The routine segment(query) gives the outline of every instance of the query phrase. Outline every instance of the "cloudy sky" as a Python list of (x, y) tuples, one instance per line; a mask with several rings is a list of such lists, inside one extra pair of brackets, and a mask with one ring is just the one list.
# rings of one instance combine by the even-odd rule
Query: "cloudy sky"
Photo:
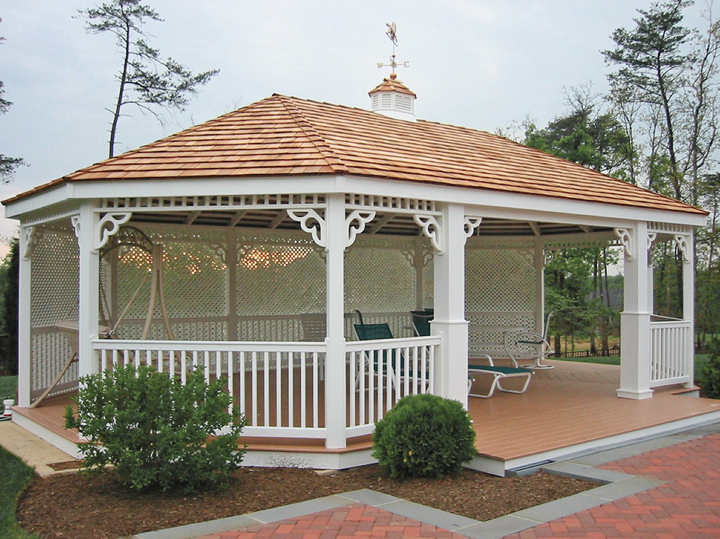
[[(146, 24), (153, 45), (196, 72), (217, 68), (221, 71), (193, 100), (185, 113), (167, 115), (165, 125), (128, 107), (119, 125), (117, 153), (131, 149), (277, 93), (369, 109), (368, 92), (390, 71), (377, 69), (377, 62), (388, 62), (393, 51), (384, 24), (395, 20), (399, 42), (398, 61), (410, 61), (410, 68), (399, 68), (399, 78), (417, 93), (416, 114), (419, 118), (491, 131), (529, 116), (542, 126), (564, 111), (565, 89), (591, 83), (596, 91), (605, 91), (607, 68), (599, 51), (612, 48), (611, 32), (618, 27), (632, 28), (637, 9), (648, 9), (649, 0), (146, 0), (165, 21)], [(31, 166), (20, 168), (11, 184), (0, 187), (1, 200), (106, 158), (110, 114), (105, 110), (113, 105), (120, 58), (112, 35), (88, 35), (77, 10), (100, 4), (99, 0), (3, 0), (0, 6), (0, 35), (7, 39), (0, 47), (0, 78), (5, 84), (5, 98), (15, 103), (0, 121), (0, 154), (24, 158)], [(14, 221), (1, 220), (0, 236), (12, 233)], [(692, 8), (687, 24), (699, 24), (699, 8)]]

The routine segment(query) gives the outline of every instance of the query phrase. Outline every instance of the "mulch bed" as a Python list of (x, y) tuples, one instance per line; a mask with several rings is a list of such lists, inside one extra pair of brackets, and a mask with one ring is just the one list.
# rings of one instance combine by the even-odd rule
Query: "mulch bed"
[(545, 473), (513, 478), (500, 478), (465, 469), (455, 476), (439, 480), (416, 479), (399, 482), (386, 477), (378, 465), (371, 465), (322, 476), (311, 469), (243, 468), (237, 471), (227, 488), (190, 495), (153, 492), (137, 493), (124, 488), (111, 472), (93, 478), (84, 474), (58, 475), (34, 479), (19, 501), (17, 520), (26, 531), (38, 533), (43, 539), (58, 538), (87, 539), (127, 537), (139, 533), (232, 516), (358, 489), (367, 488), (482, 521), (490, 519), (594, 488), (596, 484)]

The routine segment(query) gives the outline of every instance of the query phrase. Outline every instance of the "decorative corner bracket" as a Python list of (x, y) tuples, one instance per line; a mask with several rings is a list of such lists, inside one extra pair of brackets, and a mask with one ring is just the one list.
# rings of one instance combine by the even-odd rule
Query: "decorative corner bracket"
[(470, 216), (466, 216), (464, 219), (464, 232), (466, 240), (472, 236), (477, 228), (478, 228), (482, 221), (482, 217)]
[(688, 241), (689, 236), (685, 235), (674, 235), (674, 239), (676, 244), (682, 255), (683, 261), (685, 263), (690, 263), (690, 245)]
[(535, 252), (530, 250), (524, 249), (517, 249), (516, 251), (530, 267), (534, 267), (535, 263)]
[(558, 249), (555, 249), (545, 248), (543, 251), (544, 259), (543, 257), (543, 262), (544, 266), (550, 265), (557, 255)]
[(299, 223), (303, 231), (310, 233), (314, 242), (320, 247), (327, 248), (327, 243), (325, 231), (326, 225), (325, 221), (314, 209), (305, 209), (303, 210), (287, 210), (287, 215), (293, 220)]
[(347, 248), (353, 244), (358, 234), (363, 232), (367, 224), (375, 218), (376, 212), (374, 211), (369, 211), (353, 210), (346, 219), (346, 237), (344, 247)]
[[(108, 241), (108, 240), (120, 230), (120, 226), (128, 222), (132, 216), (132, 212), (123, 212), (119, 213), (107, 213), (98, 221), (97, 229), (98, 237), (94, 240), (93, 251), (99, 251)], [(76, 228), (76, 234), (79, 230), (79, 227)]]
[(42, 235), (42, 231), (34, 226), (21, 227), (21, 232), (20, 236), (23, 243), (24, 252), (23, 259), (28, 261), (32, 256), (32, 254)]
[(615, 228), (614, 231), (618, 237), (623, 247), (624, 247), (625, 259), (629, 261), (634, 261), (633, 246), (633, 238), (630, 230), (622, 228)]
[(430, 240), (433, 246), (438, 253), (443, 255), (444, 251), (439, 234), (441, 229), (440, 225), (434, 216), (430, 215), (421, 215), (417, 214), (413, 216), (416, 224), (422, 228), (423, 232)]
[(648, 232), (647, 239), (647, 254), (648, 266), (652, 265), (652, 254), (654, 243), (657, 238), (657, 233), (653, 232)]

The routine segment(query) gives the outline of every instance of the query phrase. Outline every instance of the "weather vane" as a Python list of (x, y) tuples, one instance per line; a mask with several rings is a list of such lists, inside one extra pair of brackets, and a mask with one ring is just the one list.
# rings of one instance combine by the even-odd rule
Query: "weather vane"
[(396, 72), (396, 68), (400, 66), (405, 67), (409, 67), (409, 62), (407, 61), (400, 63), (399, 64), (396, 60), (395, 48), (398, 47), (396, 30), (397, 30), (395, 21), (391, 23), (386, 23), (387, 29), (388, 27), (386, 34), (389, 38), (393, 44), (393, 52), (391, 58), (391, 62), (388, 64), (382, 63), (378, 63), (378, 68), (382, 69), (384, 67), (391, 67), (392, 71), (390, 78), (394, 80), (397, 76)]

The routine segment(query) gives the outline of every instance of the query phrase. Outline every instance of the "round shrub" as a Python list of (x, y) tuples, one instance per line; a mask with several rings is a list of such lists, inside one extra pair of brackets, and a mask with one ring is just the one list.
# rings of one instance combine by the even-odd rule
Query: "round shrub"
[(720, 399), (720, 341), (714, 339), (709, 346), (709, 356), (707, 360), (701, 368), (698, 376), (702, 391), (704, 397), (716, 399)]
[(469, 415), (459, 402), (429, 394), (405, 396), (387, 414), (384, 418), (376, 423), (373, 438), (373, 457), (377, 459), (384, 471), (394, 478), (420, 477), (439, 478), (459, 470), (463, 463), (469, 462), (476, 455), (475, 444), (475, 435)]

